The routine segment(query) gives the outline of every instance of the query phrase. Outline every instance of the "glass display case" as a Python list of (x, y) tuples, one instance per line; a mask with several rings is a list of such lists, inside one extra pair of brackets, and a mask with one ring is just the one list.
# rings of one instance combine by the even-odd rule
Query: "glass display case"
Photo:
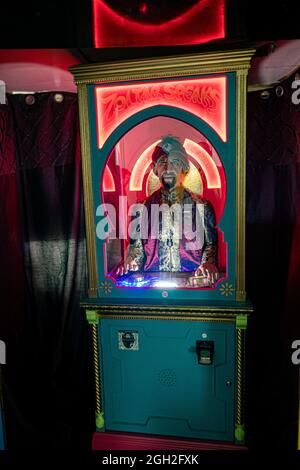
[[(97, 428), (102, 430), (131, 432), (243, 442), (244, 342), (247, 320), (251, 307), (246, 298), (245, 285), (245, 217), (246, 81), (253, 50), (232, 51), (77, 66), (71, 69), (78, 87), (81, 130), (89, 277), (89, 297), (82, 300), (82, 306), (93, 329), (96, 383)], [(166, 375), (174, 378), (175, 395), (179, 408), (176, 412), (165, 400)], [(187, 369), (193, 377), (189, 386), (199, 389), (201, 383), (207, 387), (200, 404), (185, 386)], [(140, 383), (135, 375), (151, 357), (151, 365)], [(138, 389), (144, 397), (136, 408), (129, 406), (130, 396), (135, 396)], [(155, 407), (143, 387), (158, 397)], [(153, 351), (164, 351), (167, 346), (172, 353), (163, 355)], [(165, 405), (159, 406), (160, 398)]]
[[(226, 181), (224, 167), (218, 154), (203, 134), (190, 125), (180, 120), (163, 116), (158, 116), (146, 120), (135, 126), (122, 137), (112, 149), (105, 165), (100, 183), (101, 209), (97, 211), (101, 216), (96, 228), (96, 235), (104, 243), (99, 248), (99, 262), (105, 265), (104, 274), (106, 280), (112, 280), (114, 287), (162, 289), (216, 289), (227, 277), (227, 267), (228, 253), (221, 222), (226, 200)], [(166, 166), (168, 162), (161, 158), (157, 164), (152, 161), (155, 148), (160, 148), (163, 139), (183, 146), (182, 155), (188, 159), (188, 171), (184, 176), (182, 184), (167, 192), (155, 171), (154, 165), (162, 165)], [(213, 226), (209, 235), (213, 246), (217, 275), (213, 282), (203, 273), (195, 277), (195, 272), (200, 265), (207, 245), (205, 219), (209, 216), (205, 213), (211, 213)], [(120, 270), (134, 249), (137, 253), (134, 258), (142, 257), (137, 266), (128, 266), (128, 273), (126, 267)], [(164, 196), (177, 197), (170, 205)], [(163, 168), (164, 174), (168, 174), (168, 168)], [(179, 170), (182, 171), (179, 157)]]

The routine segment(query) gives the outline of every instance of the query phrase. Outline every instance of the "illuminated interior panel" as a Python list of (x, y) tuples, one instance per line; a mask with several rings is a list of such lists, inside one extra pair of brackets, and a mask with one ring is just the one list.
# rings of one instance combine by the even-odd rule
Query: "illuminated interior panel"
[[(130, 209), (133, 205), (143, 203), (162, 187), (160, 181), (153, 171), (152, 153), (164, 135), (172, 135), (177, 137), (182, 144), (187, 154), (189, 162), (189, 171), (185, 177), (183, 184), (187, 191), (209, 202), (213, 208), (216, 220), (218, 237), (218, 261), (222, 279), (226, 278), (227, 268), (227, 244), (223, 233), (219, 227), (226, 201), (226, 180), (224, 168), (220, 157), (213, 146), (202, 133), (188, 124), (177, 119), (163, 116), (157, 116), (146, 120), (132, 128), (118, 141), (108, 157), (99, 186), (101, 198), (106, 207), (110, 206), (115, 208), (113, 215), (108, 216), (109, 223), (111, 230), (104, 245), (106, 276), (114, 281), (120, 287), (118, 278), (115, 274), (118, 266), (124, 260), (130, 241), (130, 232), (128, 226), (130, 219)], [(174, 282), (181, 283), (187, 281), (182, 272), (177, 280), (173, 280), (172, 273), (147, 273), (140, 276), (135, 273), (131, 273), (136, 278), (128, 280), (124, 278), (122, 287), (130, 287), (130, 283), (135, 282), (134, 287), (161, 287), (162, 283), (169, 286)], [(203, 285), (197, 288), (212, 288)], [(122, 237), (118, 236), (122, 227)], [(194, 285), (187, 288), (195, 288)]]
[(171, 81), (113, 86), (95, 86), (96, 111), (97, 127), (97, 143), (99, 148), (102, 148), (109, 135), (124, 121), (139, 111), (158, 105), (162, 105), (179, 108), (189, 112), (200, 118), (208, 124), (220, 137), (225, 142), (227, 138), (226, 113), (227, 109), (226, 77), (224, 76), (210, 78), (186, 80)]

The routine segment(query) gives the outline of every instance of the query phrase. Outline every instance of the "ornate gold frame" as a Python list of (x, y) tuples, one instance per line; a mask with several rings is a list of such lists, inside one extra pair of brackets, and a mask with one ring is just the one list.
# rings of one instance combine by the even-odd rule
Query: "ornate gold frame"
[(145, 59), (118, 61), (109, 63), (80, 65), (69, 68), (78, 86), (83, 170), (87, 242), (88, 257), (89, 291), (89, 297), (97, 297), (97, 273), (95, 239), (93, 207), (93, 198), (91, 180), (91, 164), (87, 94), (87, 85), (100, 82), (105, 83), (173, 77), (185, 77), (213, 73), (236, 72), (236, 104), (237, 108), (236, 141), (237, 158), (236, 169), (236, 194), (237, 204), (236, 215), (237, 219), (236, 236), (236, 300), (241, 301), (246, 300), (245, 283), (245, 199), (246, 147), (246, 81), (251, 59), (256, 49), (244, 49), (238, 50), (219, 52), (202, 53), (190, 55)]

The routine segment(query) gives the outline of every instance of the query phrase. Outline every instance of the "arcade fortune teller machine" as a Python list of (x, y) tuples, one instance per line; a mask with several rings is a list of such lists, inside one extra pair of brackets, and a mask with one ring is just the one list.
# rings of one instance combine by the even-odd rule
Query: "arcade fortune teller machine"
[(179, 438), (243, 444), (245, 437), (245, 363), (247, 322), (252, 309), (245, 292), (245, 189), (246, 97), (247, 75), (254, 50), (240, 50), (76, 66), (70, 69), (78, 86), (88, 262), (88, 298), (82, 300), (82, 308), (92, 329), (96, 396), (96, 432), (125, 435), (155, 436), (161, 438)]

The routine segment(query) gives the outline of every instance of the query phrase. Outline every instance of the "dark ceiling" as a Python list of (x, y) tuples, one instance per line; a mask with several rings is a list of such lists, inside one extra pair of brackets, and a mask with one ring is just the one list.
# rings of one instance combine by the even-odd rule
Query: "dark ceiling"
[[(37, 0), (29, 0), (16, 3), (11, 0), (6, 0), (1, 9), (0, 48), (80, 48), (87, 49), (93, 47), (92, 28), (92, 0), (53, 0), (49, 1)], [(225, 43), (236, 41), (260, 41), (282, 39), (298, 39), (300, 35), (299, 19), (300, 15), (300, 3), (292, 0), (226, 0), (226, 25), (227, 35)], [(169, 19), (182, 8), (193, 5), (196, 0), (186, 0), (182, 2), (171, 0), (105, 0), (108, 4), (113, 5), (116, 10), (139, 20), (143, 17), (144, 23), (156, 21), (163, 22), (164, 15)], [(126, 56), (124, 49), (121, 54)]]

